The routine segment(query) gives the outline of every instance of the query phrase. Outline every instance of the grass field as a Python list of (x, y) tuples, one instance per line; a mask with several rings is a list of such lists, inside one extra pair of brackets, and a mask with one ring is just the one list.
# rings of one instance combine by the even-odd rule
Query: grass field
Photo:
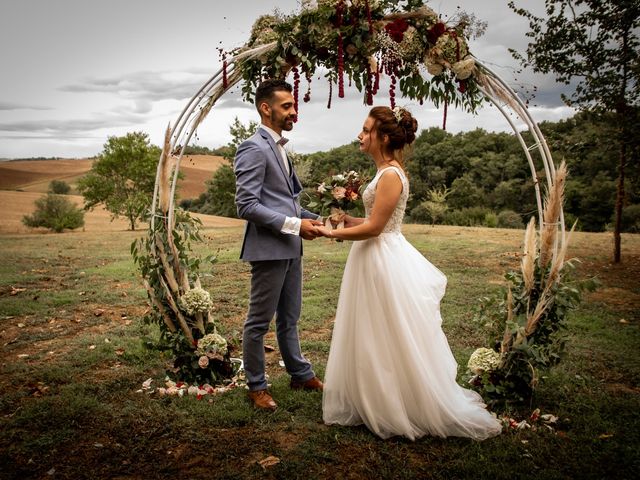
[[(161, 384), (169, 356), (144, 345), (157, 338), (158, 330), (140, 321), (148, 306), (129, 253), (129, 244), (142, 233), (121, 231), (83, 232), (52, 235), (0, 235), (0, 478), (112, 478), (127, 479), (166, 478), (370, 478), (541, 478), (635, 478), (640, 468), (640, 330), (640, 236), (623, 236), (623, 265), (610, 264), (611, 235), (576, 233), (570, 254), (580, 258), (578, 276), (597, 276), (602, 284), (571, 316), (566, 359), (546, 376), (531, 405), (516, 406), (505, 413), (518, 420), (527, 418), (535, 407), (560, 417), (555, 429), (511, 431), (481, 444), (464, 439), (424, 438), (415, 442), (400, 439), (380, 440), (363, 428), (328, 427), (321, 422), (321, 394), (290, 391), (273, 332), (266, 339), (276, 350), (267, 354), (268, 372), (279, 410), (273, 414), (253, 411), (242, 388), (208, 399), (161, 397), (136, 392), (148, 377)], [(443, 305), (444, 329), (463, 373), (469, 353), (486, 343), (479, 326), (471, 321), (478, 298), (499, 288), (504, 271), (517, 265), (522, 231), (509, 230), (407, 225), (405, 236), (449, 277), (449, 286)], [(318, 240), (306, 243), (303, 315), (300, 324), (303, 350), (320, 376), (324, 374), (341, 274), (350, 244)], [(211, 291), (221, 332), (231, 336), (239, 335), (247, 306), (249, 270), (238, 258), (242, 227), (205, 228), (205, 242), (197, 247), (198, 253), (217, 252), (219, 261), (204, 271), (204, 286)], [(258, 462), (271, 455), (280, 462), (264, 469)]]

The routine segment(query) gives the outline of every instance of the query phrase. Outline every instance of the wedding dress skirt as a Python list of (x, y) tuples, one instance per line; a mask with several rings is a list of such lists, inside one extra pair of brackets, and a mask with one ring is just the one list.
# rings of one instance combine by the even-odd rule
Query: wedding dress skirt
[(383, 438), (399, 435), (413, 440), (425, 435), (444, 437), (458, 436), (481, 440), (499, 434), (501, 430), (500, 422), (486, 410), (482, 398), (476, 392), (463, 388), (456, 383), (457, 364), (441, 327), (440, 302), (445, 292), (447, 278), (406, 240), (400, 231), (391, 231), (374, 238), (353, 243), (344, 271), (324, 385), (323, 402), (323, 418), (326, 424), (354, 425), (365, 424), (372, 432)]

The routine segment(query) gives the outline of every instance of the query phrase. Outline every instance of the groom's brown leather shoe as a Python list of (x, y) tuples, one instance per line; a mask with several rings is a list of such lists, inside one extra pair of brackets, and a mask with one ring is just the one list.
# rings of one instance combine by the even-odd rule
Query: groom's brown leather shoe
[(260, 409), (273, 411), (277, 409), (277, 405), (269, 393), (265, 390), (249, 391), (248, 395), (250, 399), (255, 407)]
[(323, 391), (323, 384), (316, 376), (304, 382), (297, 382), (292, 379), (289, 386), (293, 389), (301, 389), (308, 390)]

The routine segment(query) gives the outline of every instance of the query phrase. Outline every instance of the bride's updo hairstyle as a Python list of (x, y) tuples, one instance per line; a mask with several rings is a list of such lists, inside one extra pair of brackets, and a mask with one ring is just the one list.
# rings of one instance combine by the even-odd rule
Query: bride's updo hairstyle
[(391, 108), (384, 106), (378, 106), (371, 109), (368, 115), (375, 120), (374, 129), (378, 138), (382, 140), (383, 136), (387, 135), (389, 139), (388, 147), (389, 153), (392, 153), (395, 159), (404, 167), (403, 158), (403, 150), (414, 142), (418, 125), (417, 120), (413, 117), (409, 111), (400, 107)]

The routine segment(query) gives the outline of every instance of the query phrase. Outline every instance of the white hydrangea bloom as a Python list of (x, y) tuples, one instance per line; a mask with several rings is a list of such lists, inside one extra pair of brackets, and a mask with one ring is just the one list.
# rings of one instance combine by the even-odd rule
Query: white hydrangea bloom
[(467, 366), (472, 373), (479, 375), (485, 372), (490, 372), (496, 369), (500, 365), (501, 357), (499, 353), (487, 348), (479, 348), (473, 352), (468, 362)]
[(197, 345), (196, 354), (199, 355), (205, 356), (208, 354), (218, 354), (225, 355), (227, 348), (227, 343), (226, 339), (217, 333), (212, 333), (204, 336), (198, 340)]
[(190, 290), (180, 297), (180, 307), (189, 315), (193, 315), (197, 313), (203, 313), (209, 311), (213, 305), (209, 292), (201, 288), (198, 287)]

